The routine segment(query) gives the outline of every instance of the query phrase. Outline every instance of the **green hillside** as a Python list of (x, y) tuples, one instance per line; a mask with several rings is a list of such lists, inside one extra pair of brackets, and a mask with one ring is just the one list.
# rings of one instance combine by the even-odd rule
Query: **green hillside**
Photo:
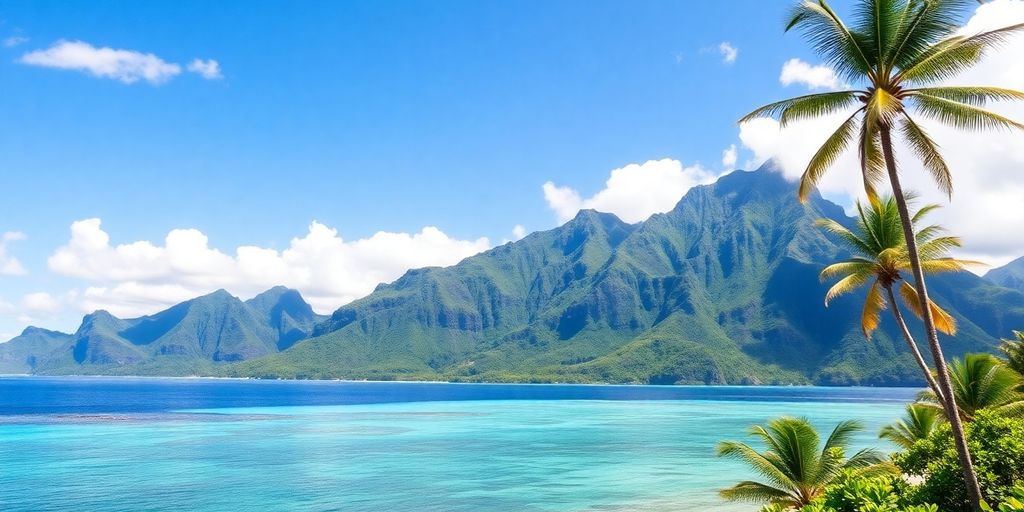
[[(859, 331), (860, 296), (836, 300), (828, 310), (821, 304), (826, 287), (816, 279), (821, 268), (844, 253), (812, 224), (819, 217), (847, 218), (839, 207), (817, 196), (804, 206), (796, 202), (794, 187), (771, 169), (728, 174), (713, 185), (692, 189), (672, 211), (631, 226), (608, 214), (584, 211), (565, 225), (483, 253), (452, 267), (416, 270), (337, 311), (317, 328), (313, 337), (281, 353), (225, 367), (224, 375), (295, 378), (445, 379), (453, 380), (735, 384), (792, 383), (899, 385), (920, 384), (918, 371), (890, 322), (868, 343)], [(1024, 325), (1024, 294), (995, 285), (971, 274), (932, 280), (936, 295), (960, 321), (961, 334), (945, 343), (951, 353), (993, 349), (997, 339)]]
[(185, 302), (153, 315), (129, 320), (120, 319), (103, 310), (86, 316), (77, 332), (72, 336), (65, 335), (55, 347), (41, 347), (33, 354), (35, 363), (31, 372), (45, 374), (93, 374), (182, 375), (209, 374), (221, 365), (265, 356), (291, 346), (295, 341), (308, 337), (316, 323), (325, 319), (315, 314), (296, 291), (278, 287), (244, 302), (222, 290)]

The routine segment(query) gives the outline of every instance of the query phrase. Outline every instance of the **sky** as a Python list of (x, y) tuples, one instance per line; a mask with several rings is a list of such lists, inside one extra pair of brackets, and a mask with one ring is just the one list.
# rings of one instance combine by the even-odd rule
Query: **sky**
[[(781, 127), (771, 119), (737, 125), (738, 118), (769, 100), (846, 87), (797, 35), (782, 33), (787, 1), (733, 0), (716, 2), (571, 0), (544, 1), (228, 1), (204, 3), (169, 1), (54, 2), (0, 0), (0, 342), (33, 325), (73, 332), (84, 313), (103, 308), (125, 318), (153, 313), (175, 303), (222, 288), (244, 299), (278, 284), (297, 288), (323, 314), (368, 293), (412, 268), (450, 264), (492, 247), (559, 225), (583, 207), (609, 211), (632, 223), (673, 207), (686, 191), (737, 168), (752, 169), (774, 157), (787, 177), (797, 178), (813, 150), (840, 121), (829, 119)], [(998, 265), (1024, 254), (1024, 237), (1005, 236), (1024, 227), (1024, 148), (1020, 134), (999, 133), (965, 136), (936, 127), (934, 133), (957, 173), (957, 192), (937, 218), (965, 240), (964, 255)], [(953, 80), (1024, 89), (1024, 41), (1014, 40), (985, 64)], [(964, 17), (965, 34), (1024, 20), (1024, 0), (997, 0)], [(822, 186), (823, 194), (849, 208), (859, 191), (855, 157), (847, 154)], [(906, 182), (929, 200), (947, 202), (908, 157)], [(1024, 107), (1006, 105), (995, 109), (1024, 120)], [(850, 1), (835, 2), (844, 13)]]

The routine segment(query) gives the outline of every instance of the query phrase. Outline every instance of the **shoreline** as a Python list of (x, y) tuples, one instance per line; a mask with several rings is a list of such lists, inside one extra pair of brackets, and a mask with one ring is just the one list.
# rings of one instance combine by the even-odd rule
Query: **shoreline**
[(847, 386), (832, 386), (808, 384), (775, 385), (713, 384), (668, 384), (612, 383), (509, 382), (476, 382), (433, 380), (381, 380), (359, 379), (287, 379), (283, 378), (267, 379), (252, 377), (181, 376), (125, 375), (70, 374), (64, 375), (13, 374), (0, 374), (0, 379), (16, 378), (39, 379), (60, 379), (64, 378), (110, 380), (160, 380), (207, 381), (273, 382), (322, 383), (367, 384), (397, 384), (424, 385), (428, 384), (542, 387), (547, 386), (574, 387), (620, 387), (627, 388), (706, 389), (710, 388), (723, 389), (875, 389), (879, 390), (892, 389), (925, 389), (927, 386), (867, 386), (863, 385)]

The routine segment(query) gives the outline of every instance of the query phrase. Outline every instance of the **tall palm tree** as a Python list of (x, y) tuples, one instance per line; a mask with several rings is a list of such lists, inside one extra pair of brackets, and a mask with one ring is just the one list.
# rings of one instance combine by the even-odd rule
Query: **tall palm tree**
[(943, 420), (942, 410), (922, 404), (908, 404), (906, 418), (886, 426), (881, 429), (879, 437), (890, 441), (904, 449), (910, 449), (917, 441), (927, 438)]
[(826, 486), (837, 478), (843, 471), (852, 470), (869, 476), (894, 472), (894, 468), (879, 451), (865, 448), (847, 459), (845, 453), (853, 434), (862, 429), (860, 423), (849, 421), (839, 423), (822, 447), (818, 433), (805, 418), (782, 417), (771, 420), (765, 426), (757, 425), (751, 427), (749, 433), (763, 442), (767, 450), (762, 453), (742, 442), (728, 441), (720, 443), (717, 449), (718, 455), (742, 460), (763, 477), (767, 482), (744, 481), (720, 492), (722, 497), (731, 500), (771, 503), (794, 508), (799, 508), (809, 503), (823, 492)]
[[(804, 0), (793, 9), (785, 30), (800, 29), (817, 52), (847, 82), (855, 85), (852, 89), (797, 97), (763, 106), (741, 120), (764, 116), (778, 116), (783, 123), (843, 113), (846, 118), (813, 156), (800, 183), (800, 199), (804, 199), (848, 146), (854, 145), (858, 150), (864, 184), (869, 197), (875, 195), (875, 186), (887, 175), (899, 210), (928, 341), (938, 372), (938, 382), (945, 396), (953, 393), (928, 299), (928, 293), (910, 215), (900, 181), (893, 148), (893, 130), (903, 137), (914, 156), (921, 160), (942, 191), (951, 195), (953, 190), (951, 173), (937, 145), (912, 115), (910, 107), (926, 118), (966, 130), (1024, 128), (1021, 124), (983, 108), (989, 101), (1024, 100), (1024, 93), (996, 87), (944, 86), (941, 82), (980, 62), (989, 50), (997, 47), (1015, 33), (1024, 31), (1024, 23), (970, 35), (957, 35), (959, 18), (973, 2), (969, 0), (855, 0), (853, 25), (847, 25), (825, 0)], [(951, 425), (965, 481), (974, 509), (980, 510), (982, 499), (961, 422), (955, 408), (947, 404), (945, 411)]]
[(1019, 374), (1024, 375), (1024, 332), (1014, 331), (1016, 340), (1003, 340), (1003, 344), (999, 347), (1003, 351), (1007, 358), (1007, 365)]
[[(857, 206), (858, 216), (856, 233), (832, 219), (820, 219), (817, 224), (836, 236), (855, 254), (852, 258), (826, 267), (820, 275), (823, 280), (840, 278), (826, 294), (825, 302), (826, 308), (833, 299), (867, 285), (868, 290), (861, 318), (861, 328), (868, 339), (879, 324), (882, 310), (889, 306), (909, 349), (923, 373), (930, 389), (940, 398), (944, 396), (919, 350), (902, 313), (894, 289), (897, 285), (903, 302), (920, 318), (921, 314), (916, 290), (902, 275), (911, 269), (896, 201), (891, 196), (871, 201), (867, 209), (858, 201)], [(960, 271), (974, 262), (952, 258), (947, 255), (948, 249), (961, 246), (957, 237), (940, 236), (943, 230), (940, 226), (932, 225), (918, 230), (915, 236), (923, 259), (922, 265), (927, 273)], [(949, 334), (956, 334), (956, 322), (951, 316), (931, 300), (930, 308), (940, 331)], [(916, 225), (939, 206), (928, 205), (915, 212), (913, 220)]]
[[(963, 360), (953, 360), (949, 368), (953, 384), (954, 396), (964, 420), (971, 421), (979, 409), (991, 409), (1007, 415), (1024, 416), (1024, 394), (1019, 391), (1020, 387), (1024, 382), (1024, 378), (992, 354), (966, 354)], [(926, 401), (937, 402), (937, 398), (926, 391), (922, 397)]]

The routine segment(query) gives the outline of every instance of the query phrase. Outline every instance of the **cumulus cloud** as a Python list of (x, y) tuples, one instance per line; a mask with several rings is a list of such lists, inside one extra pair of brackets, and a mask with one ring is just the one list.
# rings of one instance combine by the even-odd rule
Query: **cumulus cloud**
[(212, 59), (204, 60), (196, 58), (188, 64), (187, 69), (191, 72), (198, 74), (205, 79), (210, 80), (218, 80), (223, 78), (218, 61)]
[(735, 144), (731, 144), (730, 146), (723, 151), (722, 158), (722, 164), (724, 168), (728, 169), (732, 169), (736, 165), (738, 158), (738, 152), (737, 148)]
[(9, 275), (18, 276), (26, 274), (26, 270), (18, 259), (9, 254), (9, 246), (11, 242), (23, 240), (27, 237), (21, 232), (5, 232), (0, 237), (0, 275)]
[(196, 229), (176, 229), (167, 234), (161, 246), (145, 240), (112, 246), (109, 234), (102, 229), (101, 219), (87, 219), (71, 224), (71, 239), (48, 259), (49, 268), (55, 273), (92, 282), (76, 301), (83, 311), (105, 309), (118, 316), (137, 316), (151, 313), (178, 302), (222, 288), (242, 297), (252, 296), (275, 285), (283, 285), (298, 289), (319, 312), (327, 312), (370, 293), (379, 283), (392, 281), (411, 268), (450, 265), (490, 247), (489, 239), (461, 240), (450, 237), (435, 227), (426, 227), (414, 234), (379, 232), (368, 238), (349, 241), (342, 239), (336, 230), (314, 221), (304, 236), (292, 239), (287, 249), (281, 250), (251, 246), (238, 247), (231, 255), (210, 246), (207, 236)]
[(793, 58), (786, 62), (783, 66), (779, 79), (783, 86), (788, 86), (794, 84), (801, 84), (812, 90), (824, 89), (829, 90), (839, 90), (845, 86), (832, 68), (826, 65), (817, 65), (813, 66), (797, 58)]
[(724, 63), (731, 64), (736, 61), (739, 53), (739, 49), (727, 41), (719, 43), (718, 50), (722, 57)]
[(626, 222), (633, 223), (642, 221), (654, 214), (670, 211), (692, 186), (713, 182), (720, 174), (705, 169), (699, 165), (684, 167), (680, 161), (672, 159), (651, 160), (642, 164), (630, 164), (612, 171), (604, 189), (589, 198), (583, 199), (579, 192), (570, 187), (557, 185), (550, 181), (544, 184), (542, 189), (549, 208), (553, 210), (559, 222), (569, 221), (582, 209), (592, 209), (615, 214)]
[[(921, 122), (940, 146), (954, 173), (954, 195), (951, 203), (939, 192), (920, 164), (903, 145), (897, 145), (905, 188), (922, 193), (921, 201), (946, 205), (931, 218), (963, 238), (965, 246), (961, 255), (999, 265), (1024, 254), (1024, 238), (1016, 235), (1024, 224), (1024, 183), (1021, 172), (1024, 167), (1024, 145), (1019, 132), (962, 132), (921, 118)], [(740, 126), (740, 140), (760, 160), (775, 157), (783, 174), (794, 180), (800, 176), (813, 153), (844, 119), (841, 114), (830, 118), (793, 123), (782, 130), (776, 120), (758, 119)], [(1024, 53), (1024, 37), (1018, 36), (989, 56), (982, 64), (963, 73), (948, 83), (959, 85), (994, 85), (1024, 91), (1024, 62), (1018, 57)], [(960, 33), (970, 34), (1018, 23), (1024, 23), (1024, 0), (995, 0), (979, 7)], [(821, 184), (820, 190), (825, 196), (848, 204), (851, 197), (863, 196), (856, 155), (851, 150), (840, 159)], [(1016, 120), (1024, 120), (1024, 104), (995, 104), (989, 107)]]
[(31, 313), (39, 313), (50, 314), (58, 312), (62, 306), (61, 301), (46, 292), (38, 292), (25, 295), (22, 300), (22, 307)]
[(21, 57), (20, 62), (29, 65), (85, 72), (97, 77), (114, 79), (130, 85), (142, 79), (153, 84), (161, 84), (181, 73), (181, 67), (177, 64), (167, 62), (154, 54), (122, 49), (115, 49), (107, 47), (95, 47), (86, 42), (60, 40), (47, 49), (29, 52)]
[(521, 225), (517, 225), (512, 228), (512, 233), (515, 241), (519, 240), (523, 238), (527, 235), (527, 231), (525, 227)]
[(12, 48), (22, 44), (30, 40), (26, 37), (20, 36), (11, 36), (2, 40), (2, 46), (8, 48)]

